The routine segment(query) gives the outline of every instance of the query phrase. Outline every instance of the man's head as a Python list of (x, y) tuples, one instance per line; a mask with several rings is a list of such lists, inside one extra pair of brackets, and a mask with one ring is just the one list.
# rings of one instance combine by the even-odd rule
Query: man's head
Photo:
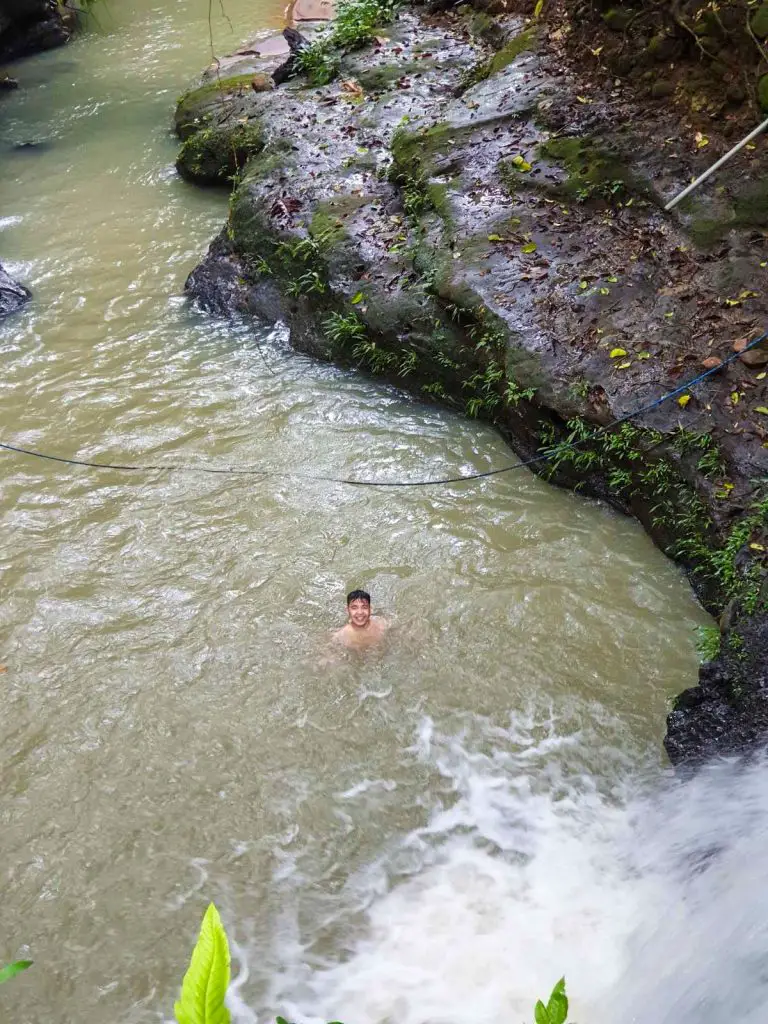
[(369, 594), (363, 590), (353, 590), (347, 596), (347, 610), (350, 623), (355, 627), (360, 628), (367, 626), (371, 615), (371, 599)]

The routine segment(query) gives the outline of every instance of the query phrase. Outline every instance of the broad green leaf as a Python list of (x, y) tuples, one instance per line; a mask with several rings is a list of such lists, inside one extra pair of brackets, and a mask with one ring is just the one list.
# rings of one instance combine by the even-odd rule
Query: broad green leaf
[(523, 246), (521, 250), (523, 254), (529, 254), (535, 252), (537, 248), (536, 242), (530, 242)]
[(12, 963), (0, 969), (0, 984), (6, 982), (30, 967), (34, 963), (30, 960), (20, 960)]
[(756, 407), (755, 411), (761, 414), (768, 415), (768, 407), (762, 406), (758, 406), (760, 407)]
[(532, 165), (524, 159), (522, 155), (519, 154), (512, 158), (512, 163), (522, 172), (528, 172), (532, 170)]
[(196, 945), (193, 951), (191, 961), (182, 985), (181, 998), (174, 1006), (177, 1024), (230, 1024), (231, 1018), (224, 1001), (230, 978), (230, 957), (227, 938), (215, 905), (211, 902), (204, 916)]
[(501, 235), (493, 233), (487, 236), (488, 241), (495, 242), (500, 242), (505, 240)]
[(690, 401), (691, 397), (688, 393), (680, 396), (677, 400), (679, 405), (684, 408)]
[(620, 357), (623, 357), (627, 355), (627, 351), (622, 348), (618, 347), (611, 350), (610, 354), (610, 358), (612, 359)]
[(550, 996), (547, 1008), (550, 1024), (565, 1024), (568, 1013), (568, 1000), (565, 991), (565, 980), (563, 976), (555, 986)]
[(351, 300), (351, 304), (358, 304), (362, 301), (364, 296), (362, 292), (358, 292)]
[(547, 1009), (541, 1001), (537, 1001), (535, 1008), (535, 1024), (550, 1024), (550, 1018)]
[(534, 18), (538, 18), (541, 14), (544, 4), (544, 0), (537, 0), (534, 10)]

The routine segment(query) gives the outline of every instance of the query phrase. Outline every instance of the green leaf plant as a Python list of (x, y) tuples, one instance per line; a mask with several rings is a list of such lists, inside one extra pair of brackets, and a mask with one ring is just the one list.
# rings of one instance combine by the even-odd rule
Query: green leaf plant
[(193, 951), (190, 964), (182, 983), (181, 997), (174, 1007), (177, 1024), (231, 1024), (230, 1012), (225, 1005), (225, 997), (230, 978), (230, 955), (227, 937), (215, 905), (211, 902), (204, 916), (196, 945)]
[(565, 979), (561, 978), (553, 989), (546, 1007), (542, 1001), (538, 1001), (535, 1007), (535, 1024), (566, 1024), (568, 1013), (568, 1001), (565, 990)]
[(8, 981), (20, 973), (32, 966), (33, 961), (29, 960), (22, 960), (11, 963), (0, 969), (0, 984)]

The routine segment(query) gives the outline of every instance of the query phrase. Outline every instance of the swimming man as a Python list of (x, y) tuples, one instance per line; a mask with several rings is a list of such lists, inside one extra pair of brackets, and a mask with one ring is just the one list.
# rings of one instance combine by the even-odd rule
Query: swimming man
[(388, 622), (380, 617), (372, 617), (371, 612), (371, 599), (369, 594), (362, 590), (353, 590), (347, 596), (347, 605), (348, 623), (341, 629), (334, 634), (334, 639), (347, 647), (354, 648), (365, 648), (373, 645), (381, 640), (388, 626)]

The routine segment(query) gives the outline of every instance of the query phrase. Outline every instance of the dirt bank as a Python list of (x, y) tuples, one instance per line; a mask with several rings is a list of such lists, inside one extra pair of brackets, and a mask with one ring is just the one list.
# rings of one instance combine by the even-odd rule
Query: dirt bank
[(722, 653), (702, 674), (707, 690), (684, 694), (669, 718), (666, 747), (675, 763), (741, 748), (756, 733), (768, 664), (765, 636), (768, 529), (768, 399), (765, 388), (768, 346), (758, 348), (693, 390), (575, 449), (567, 444), (661, 396), (768, 329), (768, 144), (760, 139), (673, 216), (662, 205), (731, 144), (734, 126), (750, 123), (750, 97), (697, 106), (683, 90), (682, 50), (671, 49), (638, 78), (645, 51), (635, 45), (626, 83), (601, 57), (613, 27), (597, 14), (589, 55), (580, 56), (586, 34), (555, 19), (483, 11), (464, 5), (449, 13), (406, 7), (365, 46), (343, 54), (313, 51), (316, 86), (303, 75), (285, 78), (286, 54), (245, 52), (222, 60), (178, 104), (175, 127), (183, 141), (178, 168), (191, 180), (234, 184), (228, 223), (188, 282), (189, 293), (208, 307), (287, 321), (296, 348), (397, 381), (411, 391), (494, 422), (522, 456), (551, 452), (542, 472), (554, 482), (596, 495), (638, 518), (662, 548), (685, 566), (705, 606), (722, 620)]

